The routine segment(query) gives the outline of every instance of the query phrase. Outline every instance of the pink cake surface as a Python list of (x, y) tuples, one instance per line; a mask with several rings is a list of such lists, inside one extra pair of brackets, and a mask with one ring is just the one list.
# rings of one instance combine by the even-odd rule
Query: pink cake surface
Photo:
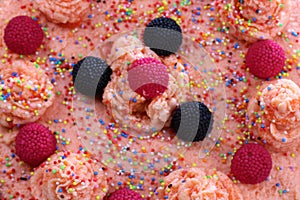
[[(249, 2), (241, 0), (163, 0), (159, 1), (137, 0), (108, 0), (104, 1), (86, 0), (2, 0), (0, 7), (0, 146), (0, 199), (75, 199), (107, 199), (112, 192), (125, 187), (139, 193), (143, 199), (204, 200), (269, 199), (300, 200), (300, 136), (298, 132), (300, 125), (300, 45), (299, 40), (300, 0), (254, 0)], [(206, 58), (199, 56), (199, 66), (211, 63), (216, 67), (210, 71), (202, 68), (200, 73), (183, 58), (197, 59), (197, 53), (178, 51), (178, 56), (160, 57), (134, 37), (113, 37), (144, 29), (151, 20), (162, 16), (174, 19), (180, 26), (184, 36), (183, 49), (193, 48), (206, 53)], [(181, 102), (196, 100), (206, 103), (215, 116), (211, 136), (199, 142), (185, 143), (177, 138), (171, 128), (170, 119), (175, 109)], [(165, 93), (150, 102), (134, 92), (122, 80), (127, 74), (128, 63), (142, 57), (151, 57), (157, 59), (165, 65), (169, 73), (169, 85)], [(56, 152), (36, 168), (32, 168), (16, 155), (15, 140), (21, 126), (31, 122), (37, 122), (49, 128), (57, 140)], [(249, 143), (259, 143), (271, 154), (272, 168), (267, 180), (257, 184), (244, 184), (235, 179), (230, 168), (234, 153), (243, 145)], [(76, 91), (72, 79), (72, 69), (79, 60), (90, 55), (105, 58), (113, 73), (101, 100), (88, 98)], [(249, 46), (261, 38), (275, 41), (284, 49), (286, 58), (284, 69), (274, 77), (260, 79), (251, 74), (244, 63)], [(29, 16), (40, 25), (44, 33), (43, 43), (33, 55), (19, 55), (9, 50), (4, 41), (4, 30), (10, 19), (20, 15)], [(9, 91), (16, 95), (24, 92), (24, 99), (12, 99), (6, 96)], [(8, 79), (17, 84), (5, 89), (2, 82)], [(19, 87), (24, 81), (37, 86), (36, 91), (26, 85)], [(15, 71), (25, 75), (18, 80)], [(225, 107), (214, 107), (214, 101)], [(122, 92), (124, 98), (115, 98)], [(213, 147), (203, 153), (207, 146)], [(127, 100), (134, 96), (134, 101)], [(158, 131), (152, 130), (154, 126)]]

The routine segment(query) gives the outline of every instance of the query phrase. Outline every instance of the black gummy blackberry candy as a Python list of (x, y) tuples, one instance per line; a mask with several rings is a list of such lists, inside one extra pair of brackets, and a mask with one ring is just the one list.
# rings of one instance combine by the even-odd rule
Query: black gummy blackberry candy
[(77, 91), (85, 95), (90, 96), (100, 96), (100, 100), (101, 99), (104, 92), (104, 90), (108, 83), (111, 79), (110, 77), (112, 73), (112, 71), (105, 61), (100, 58), (90, 56), (89, 55), (76, 63), (73, 68), (72, 75), (74, 85)]
[(144, 41), (144, 44), (154, 51), (157, 55), (162, 56), (168, 56), (175, 53), (180, 47), (182, 43), (182, 31), (179, 25), (173, 19), (164, 17), (159, 17), (161, 18), (156, 18), (154, 19), (146, 26), (143, 37)]
[(205, 104), (195, 101), (187, 102), (181, 104), (175, 111), (173, 117), (171, 121), (171, 126), (177, 134), (176, 134), (178, 138), (188, 142), (194, 142), (203, 141), (204, 139), (212, 129), (213, 121), (213, 116)]

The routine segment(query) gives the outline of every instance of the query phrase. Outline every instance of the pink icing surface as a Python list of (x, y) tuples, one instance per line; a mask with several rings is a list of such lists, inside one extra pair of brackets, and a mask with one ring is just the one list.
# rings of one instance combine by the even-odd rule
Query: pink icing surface
[[(81, 24), (73, 26), (56, 24), (51, 22), (51, 16), (39, 11), (38, 5), (28, 0), (15, 1), (11, 0), (1, 1), (0, 20), (1, 27), (5, 27), (7, 20), (18, 15), (36, 16), (39, 22), (45, 29), (46, 39), (41, 49), (34, 55), (24, 57), (24, 60), (37, 62), (47, 75), (50, 81), (54, 77), (55, 99), (52, 106), (37, 121), (46, 125), (56, 134), (58, 142), (58, 151), (68, 150), (74, 152), (85, 152), (84, 145), (90, 151), (99, 153), (91, 155), (106, 165), (105, 172), (108, 193), (114, 191), (120, 187), (130, 186), (138, 192), (142, 194), (145, 199), (160, 199), (156, 188), (162, 186), (159, 180), (179, 167), (188, 168), (194, 166), (203, 169), (216, 169), (230, 178), (230, 161), (233, 153), (246, 140), (258, 140), (255, 128), (249, 126), (246, 115), (249, 100), (257, 95), (265, 81), (256, 79), (245, 69), (244, 58), (248, 48), (247, 44), (233, 37), (235, 32), (230, 29), (228, 34), (222, 32), (222, 20), (219, 16), (215, 2), (209, 1), (196, 1), (189, 5), (178, 2), (177, 7), (167, 1), (146, 1), (129, 3), (124, 1), (118, 1), (119, 5), (113, 0), (106, 4), (92, 2), (86, 16), (79, 17)], [(175, 141), (171, 142), (172, 138), (167, 132), (159, 132), (155, 138), (146, 137), (136, 140), (130, 137), (120, 136), (122, 127), (112, 126), (111, 117), (106, 114), (106, 109), (102, 103), (96, 102), (97, 116), (103, 123), (86, 120), (94, 113), (87, 111), (85, 107), (72, 108), (72, 100), (80, 97), (72, 88), (69, 63), (73, 63), (88, 55), (95, 50), (99, 43), (116, 33), (142, 27), (153, 18), (162, 14), (176, 19), (180, 24), (184, 34), (188, 34), (197, 44), (201, 44), (206, 50), (220, 69), (219, 76), (219, 83), (226, 85), (226, 94), (225, 98), (227, 105), (226, 111), (227, 117), (221, 124), (222, 134), (213, 150), (204, 158), (199, 158), (200, 143), (185, 147), (185, 153), (180, 151), (164, 151), (172, 145), (176, 147), (181, 146)], [(276, 150), (271, 145), (273, 140), (269, 140), (265, 145), (272, 155), (273, 164), (271, 174), (267, 181), (256, 185), (249, 185), (237, 183), (230, 189), (237, 187), (242, 191), (243, 199), (300, 199), (299, 185), (300, 175), (299, 162), (300, 164), (299, 148)], [(7, 128), (0, 126), (0, 197), (18, 199), (32, 199), (36, 196), (55, 195), (54, 190), (47, 190), (47, 185), (41, 187), (38, 192), (35, 188), (39, 186), (31, 181), (32, 185), (28, 185), (29, 179), (40, 180), (39, 176), (43, 174), (39, 169), (37, 173), (19, 160), (14, 154), (14, 139), (19, 127)], [(266, 34), (282, 45), (286, 53), (287, 59), (284, 77), (293, 80), (298, 86), (300, 83), (298, 66), (299, 60), (299, 48), (298, 37), (294, 36), (300, 29), (297, 24), (298, 18), (299, 1), (290, 0), (289, 21), (284, 22), (280, 36), (275, 34), (278, 30), (267, 29)], [(120, 147), (126, 147), (129, 156), (133, 160), (129, 167), (134, 165), (135, 151), (140, 150), (145, 153), (152, 154), (165, 167), (155, 167), (144, 173), (134, 173), (128, 168), (124, 171), (114, 162), (119, 160), (117, 153), (112, 157), (102, 151), (97, 150), (99, 146), (104, 148), (105, 152), (114, 151)], [(1, 68), (11, 61), (15, 61), (19, 56), (6, 50), (3, 41), (3, 28), (0, 32), (0, 44)], [(92, 134), (106, 137), (98, 146), (92, 142), (83, 144), (81, 140)], [(49, 61), (50, 57), (58, 59), (65, 58), (62, 64)], [(84, 112), (79, 121), (75, 120), (73, 113)], [(138, 160), (139, 164), (143, 169), (148, 160)], [(86, 128), (96, 127), (101, 130), (97, 132), (90, 131)], [(204, 85), (203, 80), (197, 83), (190, 83), (196, 85)], [(104, 195), (106, 190), (100, 190), (98, 194)], [(232, 184), (229, 179), (225, 178), (228, 183)], [(170, 158), (178, 158), (175, 162)], [(65, 19), (70, 19), (67, 13)], [(117, 59), (112, 55), (111, 60)], [(93, 15), (89, 19), (88, 14)]]

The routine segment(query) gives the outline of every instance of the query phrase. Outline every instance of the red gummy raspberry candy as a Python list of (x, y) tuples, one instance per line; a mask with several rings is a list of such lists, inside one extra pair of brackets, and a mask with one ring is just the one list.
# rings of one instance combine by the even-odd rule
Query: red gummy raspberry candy
[(150, 58), (142, 58), (137, 60), (133, 62), (128, 70), (128, 79), (130, 88), (134, 91), (147, 99), (152, 99), (163, 93), (168, 87), (169, 76), (168, 75), (167, 68), (164, 64), (157, 60), (153, 58), (149, 57)]
[(231, 171), (235, 178), (242, 183), (249, 184), (256, 184), (264, 181), (269, 176), (272, 166), (272, 161), (270, 153), (262, 146), (258, 144), (250, 143), (249, 144), (245, 144), (240, 148), (235, 153), (231, 162)]
[(20, 129), (15, 141), (16, 145), (16, 153), (20, 158), (23, 161), (28, 164), (32, 167), (36, 167), (40, 165), (44, 161), (55, 152), (56, 148), (56, 139), (55, 137), (48, 128), (38, 123), (31, 123), (24, 126)]
[(4, 41), (9, 49), (13, 52), (16, 53), (20, 54), (27, 55), (35, 53), (38, 48), (42, 43), (44, 35), (43, 31), (37, 22), (35, 21), (31, 18), (27, 16), (18, 16), (13, 18), (9, 21), (9, 22), (4, 31)]
[(246, 56), (246, 67), (249, 68), (250, 72), (254, 75), (258, 77), (263, 79), (273, 77), (277, 75), (282, 71), (285, 64), (286, 56), (285, 58), (285, 53), (281, 46), (275, 42), (271, 40), (262, 40), (264, 41), (259, 41), (255, 43), (249, 48), (247, 53)]
[(140, 194), (134, 191), (127, 188), (124, 188), (120, 189), (114, 192), (109, 196), (108, 200), (143, 200), (143, 199)]

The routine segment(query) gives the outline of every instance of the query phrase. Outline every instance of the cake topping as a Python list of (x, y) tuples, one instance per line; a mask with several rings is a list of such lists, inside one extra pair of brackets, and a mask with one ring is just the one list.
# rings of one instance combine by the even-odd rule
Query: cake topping
[(79, 61), (73, 68), (72, 75), (75, 88), (81, 93), (88, 96), (95, 96), (95, 95), (102, 97), (105, 88), (110, 80), (110, 77), (112, 73), (112, 71), (105, 61), (100, 58), (89, 56), (88, 56)]
[(130, 189), (126, 188), (121, 188), (123, 189), (120, 189), (112, 193), (108, 198), (108, 200), (143, 200), (142, 196), (138, 193)]
[(20, 129), (18, 134), (16, 138), (16, 153), (20, 158), (23, 161), (28, 164), (32, 167), (36, 167), (44, 161), (55, 152), (56, 148), (56, 139), (55, 137), (48, 128), (38, 123), (31, 123), (27, 124)]
[(193, 101), (183, 103), (176, 109), (171, 122), (172, 127), (177, 134), (176, 135), (181, 139), (185, 141), (194, 142), (203, 141), (205, 137), (209, 134), (213, 124), (213, 115), (209, 110), (206, 105), (201, 102)]
[(219, 5), (217, 9), (220, 15), (223, 25), (229, 26), (229, 32), (234, 36), (241, 40), (245, 40), (249, 42), (254, 42), (260, 39), (273, 39), (276, 35), (282, 31), (289, 20), (290, 16), (289, 10), (291, 1), (287, 0), (278, 0), (274, 1), (264, 0), (253, 0), (249, 1), (241, 0), (229, 0), (225, 1), (219, 0), (215, 4)]
[(287, 151), (299, 146), (299, 140), (300, 136), (298, 131), (300, 127), (300, 89), (298, 85), (292, 81), (287, 79), (280, 79), (270, 82), (266, 82), (261, 88), (258, 95), (250, 101), (248, 108), (248, 112), (250, 117), (250, 122), (256, 127), (256, 131), (254, 131), (254, 135), (261, 138), (266, 141), (267, 145), (271, 146), (277, 150), (283, 151)]
[(4, 126), (9, 127), (13, 126), (17, 124), (24, 124), (38, 120), (44, 113), (53, 103), (54, 99), (54, 92), (53, 86), (43, 70), (39, 68), (39, 66), (30, 62), (17, 60), (10, 64), (5, 65), (5, 67), (0, 68), (0, 96), (1, 94), (0, 101), (1, 101), (0, 106), (1, 111), (0, 118), (0, 124)]
[(180, 47), (182, 42), (182, 33), (180, 26), (173, 19), (164, 17), (160, 17), (155, 19), (154, 19), (149, 23), (145, 29), (143, 37), (144, 38), (144, 42), (146, 46), (150, 47), (150, 49), (154, 51), (157, 55), (162, 56), (168, 56), (175, 53)]
[(249, 184), (255, 184), (263, 182), (269, 175), (271, 171), (272, 165), (272, 159), (270, 153), (262, 146), (258, 144), (251, 143), (245, 144), (235, 152), (234, 156), (231, 162), (231, 171), (235, 178), (242, 183)]
[(287, 129), (296, 127), (300, 122), (300, 89), (298, 85), (292, 81), (287, 79), (280, 79), (282, 80), (277, 80), (273, 82), (266, 83), (267, 87), (263, 89), (259, 98), (260, 102), (260, 106), (264, 113), (263, 118), (268, 120), (269, 122), (273, 122), (279, 126), (284, 127)]
[(246, 57), (246, 65), (249, 69), (251, 73), (260, 78), (269, 78), (278, 75), (279, 72), (281, 72), (285, 64), (285, 53), (281, 46), (275, 42), (271, 40), (263, 40), (265, 41), (260, 41), (253, 44), (248, 50)]
[[(137, 93), (131, 89), (130, 84), (129, 73), (132, 73), (130, 69), (131, 65), (139, 59), (144, 60), (145, 58), (151, 61), (159, 62), (159, 57), (148, 48), (141, 49), (137, 49), (128, 52), (112, 63), (111, 67), (113, 70), (112, 79), (107, 86), (103, 95), (103, 102), (106, 106), (107, 112), (119, 123), (125, 126), (130, 125), (130, 130), (136, 130), (139, 134), (153, 132), (161, 130), (165, 126), (171, 115), (173, 109), (174, 109), (181, 99), (185, 101), (187, 90), (188, 84), (188, 75), (185, 73), (171, 70), (176, 62), (179, 69), (184, 68), (175, 55), (171, 55), (172, 61), (170, 65), (160, 63), (160, 67), (167, 67), (168, 76), (168, 84), (164, 84), (168, 89), (154, 99), (147, 99)], [(162, 84), (163, 80), (167, 80), (165, 74), (162, 80), (156, 80), (157, 83)], [(136, 66), (133, 70), (137, 70), (142, 66)], [(162, 59), (162, 63), (165, 63), (165, 59)], [(154, 59), (149, 59), (152, 55)]]
[(89, 1), (75, 0), (35, 0), (36, 3), (39, 10), (46, 16), (48, 20), (54, 23), (77, 23), (82, 22), (83, 18), (88, 17), (87, 15), (90, 5)]
[(159, 191), (162, 190), (160, 198), (161, 199), (192, 200), (197, 199), (202, 200), (215, 199), (242, 200), (243, 198), (242, 194), (240, 190), (226, 175), (219, 171), (212, 170), (208, 170), (204, 171), (199, 168), (190, 168), (188, 169), (180, 169), (173, 172), (163, 179), (162, 183), (163, 187), (159, 188)]
[[(249, 74), (242, 70), (245, 52), (245, 42), (239, 42), (223, 31), (229, 27), (218, 20), (217, 1), (160, 1), (139, 1), (135, 0), (119, 1), (98, 1), (92, 0), (83, 1), (90, 3), (90, 10), (84, 22), (74, 26), (66, 26), (45, 21), (43, 14), (38, 11), (38, 6), (31, 0), (19, 1), (7, 0), (1, 2), (2, 25), (17, 13), (25, 13), (29, 16), (40, 16), (47, 36), (47, 45), (37, 54), (26, 58), (43, 64), (55, 86), (55, 104), (40, 121), (54, 131), (59, 143), (58, 149), (72, 149), (86, 153), (86, 148), (94, 149), (93, 153), (108, 169), (103, 169), (109, 183), (109, 192), (124, 187), (131, 188), (141, 194), (144, 199), (168, 199), (168, 190), (163, 198), (158, 198), (157, 189), (166, 175), (175, 169), (196, 166), (206, 169), (216, 168), (227, 174), (230, 169), (230, 160), (238, 145), (253, 137), (252, 130), (248, 130), (246, 107), (249, 99), (258, 89), (260, 80), (249, 79)], [(165, 61), (161, 60), (168, 67), (171, 75), (168, 90), (163, 93), (164, 98), (157, 99), (155, 106), (151, 106), (151, 119), (160, 120), (157, 116), (166, 117), (173, 102), (177, 105), (182, 102), (186, 102), (181, 94), (190, 91), (191, 100), (201, 101), (209, 107), (214, 115), (214, 125), (212, 133), (203, 142), (187, 144), (169, 136), (169, 129), (146, 135), (135, 135), (127, 127), (132, 125), (128, 121), (121, 124), (110, 119), (115, 116), (106, 113), (105, 106), (96, 100), (96, 109), (91, 106), (89, 98), (82, 98), (75, 94), (69, 78), (71, 63), (90, 54), (93, 49), (98, 50), (97, 45), (106, 39), (122, 33), (139, 35), (139, 28), (143, 26), (155, 16), (168, 16), (180, 24), (184, 33), (188, 34), (177, 52), (178, 63), (168, 65)], [(274, 166), (270, 180), (256, 185), (238, 184), (231, 188), (232, 183), (217, 181), (198, 192), (196, 186), (200, 181), (191, 178), (181, 179), (181, 186), (187, 179), (191, 185), (184, 185), (194, 194), (206, 192), (207, 199), (218, 199), (218, 194), (224, 194), (225, 199), (239, 199), (230, 196), (226, 198), (226, 190), (238, 191), (237, 187), (243, 188), (244, 199), (300, 199), (299, 168), (299, 150), (276, 154), (273, 158)], [(59, 191), (54, 198), (35, 197), (31, 194), (32, 190), (45, 191), (44, 183), (49, 184), (47, 180), (40, 182), (39, 178), (34, 178), (35, 183), (29, 184), (37, 173), (27, 169), (13, 152), (14, 144), (1, 146), (0, 199), (51, 199), (64, 198), (77, 199), (71, 195), (74, 187), (70, 186), (66, 191), (56, 179), (52, 179), (52, 191)], [(286, 51), (288, 59), (286, 69), (281, 76), (294, 80), (298, 80), (299, 71), (297, 65), (299, 61), (299, 27), (292, 25), (292, 20), (298, 21), (300, 4), (293, 0), (295, 7), (294, 17), (276, 39)], [(127, 69), (114, 72), (120, 82), (110, 85), (108, 99), (114, 102), (105, 104), (121, 114), (124, 120), (128, 117), (136, 117), (137, 113), (129, 114), (122, 111), (128, 108), (138, 109), (138, 100), (131, 89), (121, 86), (122, 80), (127, 81)], [(212, 151), (205, 151), (206, 157), (198, 158), (199, 146), (209, 140), (215, 145)], [(17, 54), (6, 54), (6, 50), (3, 46), (1, 57), (2, 63), (14, 61)], [(56, 164), (49, 158), (41, 170), (53, 173), (50, 168)], [(63, 185), (76, 179), (71, 172), (66, 171)], [(0, 133), (1, 145), (6, 135), (15, 135), (5, 128)], [(143, 132), (149, 121), (143, 120), (135, 125), (140, 125), (139, 133)], [(82, 163), (95, 164), (96, 161), (88, 159), (90, 155), (84, 153)], [(87, 187), (87, 199), (102, 199), (102, 196), (89, 196), (94, 193)], [(178, 80), (184, 80), (182, 74), (188, 74), (188, 82), (181, 87)], [(206, 173), (200, 178), (220, 178), (214, 173)], [(79, 98), (84, 104), (72, 108), (72, 102)], [(126, 52), (120, 61), (129, 67)], [(219, 86), (226, 85), (226, 94), (218, 91)], [(97, 177), (102, 169), (93, 172), (96, 176), (86, 176), (86, 179)], [(165, 183), (166, 190), (174, 188), (174, 184)], [(73, 111), (83, 110), (76, 120)], [(277, 0), (273, 0), (278, 6), (283, 6)], [(226, 107), (217, 106), (224, 101)], [(86, 137), (84, 148), (80, 145)], [(222, 2), (230, 4), (230, 0), (222, 0)], [(237, 0), (246, 4), (251, 1)], [(213, 134), (219, 130), (222, 135)], [(114, 49), (117, 55), (119, 46)], [(224, 192), (217, 188), (226, 188)], [(106, 187), (101, 188), (105, 193)], [(207, 54), (200, 52), (207, 50)], [(67, 154), (62, 157), (67, 159)], [(177, 83), (171, 85), (171, 81)], [(196, 73), (191, 73), (195, 69)]]
[(106, 41), (100, 51), (101, 58), (106, 58), (106, 62), (110, 65), (116, 60), (118, 59), (125, 54), (133, 51), (140, 50), (144, 48), (143, 44), (137, 37), (129, 35), (126, 34), (125, 36), (121, 36), (117, 37), (114, 41), (114, 36), (113, 36), (109, 39), (112, 41), (108, 42)]
[(34, 198), (39, 199), (48, 199), (55, 200), (53, 199), (64, 200), (69, 199), (76, 200), (80, 200), (84, 199), (88, 200), (93, 199), (103, 199), (107, 192), (108, 188), (107, 182), (103, 170), (100, 165), (97, 165), (98, 161), (90, 159), (87, 154), (80, 154), (68, 152), (60, 152), (51, 156), (48, 161), (41, 164), (39, 168), (36, 169), (30, 180), (31, 192)]
[(9, 49), (13, 52), (20, 54), (26, 55), (35, 53), (38, 48), (42, 43), (44, 35), (43, 31), (37, 22), (31, 18), (27, 16), (19, 16), (12, 18), (7, 25), (4, 31), (4, 40), (8, 48)]
[(151, 99), (156, 97), (161, 94), (167, 89), (168, 85), (169, 78), (166, 65), (165, 67), (160, 61), (150, 57), (146, 58), (141, 58), (133, 62), (130, 67), (128, 71), (128, 79), (131, 89), (147, 99)]

